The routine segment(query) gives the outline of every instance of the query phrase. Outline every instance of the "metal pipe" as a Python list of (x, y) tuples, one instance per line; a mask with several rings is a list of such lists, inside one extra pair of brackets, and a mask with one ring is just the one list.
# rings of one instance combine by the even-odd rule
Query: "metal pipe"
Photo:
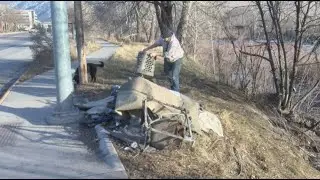
[(73, 109), (72, 99), (71, 95), (74, 90), (73, 85), (71, 71), (70, 51), (69, 46), (68, 23), (66, 3), (65, 1), (51, 1), (51, 14), (52, 22), (53, 48), (55, 69), (55, 73), (57, 94), (57, 111), (67, 111)]

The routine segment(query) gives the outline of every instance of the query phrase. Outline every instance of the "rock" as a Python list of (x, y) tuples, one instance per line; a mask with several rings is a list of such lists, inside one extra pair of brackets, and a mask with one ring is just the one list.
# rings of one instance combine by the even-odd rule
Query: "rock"
[(201, 130), (205, 132), (209, 132), (211, 130), (218, 134), (218, 135), (223, 137), (223, 131), (221, 123), (219, 119), (216, 115), (206, 111), (202, 111), (204, 112), (200, 112), (199, 117), (199, 122)]
[(153, 153), (157, 151), (157, 149), (153, 147), (148, 146), (150, 147), (148, 147), (143, 151), (149, 153)]
[(129, 147), (125, 147), (124, 150), (127, 151), (131, 151), (133, 150)]
[(311, 128), (312, 127), (314, 123), (312, 121), (308, 120), (305, 122), (305, 127), (307, 128)]
[(138, 143), (137, 142), (133, 142), (131, 145), (131, 148), (135, 149), (138, 148)]

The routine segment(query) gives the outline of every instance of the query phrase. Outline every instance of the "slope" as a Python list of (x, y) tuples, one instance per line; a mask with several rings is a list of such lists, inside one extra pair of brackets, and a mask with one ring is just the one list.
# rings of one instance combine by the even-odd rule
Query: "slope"
[[(217, 84), (211, 81), (209, 77), (201, 72), (201, 67), (195, 62), (185, 59), (181, 74), (181, 92), (205, 105), (207, 110), (213, 112), (219, 116), (224, 129), (225, 138), (219, 138), (213, 134), (203, 137), (198, 137), (195, 146), (191, 148), (186, 146), (150, 153), (141, 153), (124, 151), (124, 145), (114, 139), (117, 150), (130, 178), (168, 178), (187, 177), (206, 178), (210, 177), (221, 178), (320, 178), (320, 172), (313, 168), (308, 161), (308, 154), (304, 149), (300, 148), (296, 141), (285, 131), (272, 125), (268, 116), (261, 111), (251, 102), (247, 101), (243, 94), (227, 86)], [(99, 84), (90, 84), (79, 88), (77, 93), (87, 97), (92, 100), (100, 98), (110, 93), (111, 85), (124, 83), (129, 76), (133, 76), (136, 53), (145, 47), (141, 44), (131, 44), (120, 47), (102, 71), (98, 71), (98, 80)], [(162, 61), (158, 61), (156, 67), (156, 73), (157, 81), (160, 85), (168, 87), (168, 83), (162, 73), (163, 69)]]

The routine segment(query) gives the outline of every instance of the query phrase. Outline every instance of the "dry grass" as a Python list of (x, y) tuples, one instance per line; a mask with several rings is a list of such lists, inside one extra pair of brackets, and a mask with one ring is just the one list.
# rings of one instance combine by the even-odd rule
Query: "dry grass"
[[(180, 149), (166, 150), (154, 153), (144, 153), (140, 154), (132, 153), (123, 150), (123, 145), (115, 140), (115, 145), (118, 151), (120, 158), (124, 165), (130, 178), (175, 178), (180, 177), (189, 178), (193, 177), (244, 178), (320, 178), (320, 173), (309, 164), (306, 153), (296, 145), (294, 145), (295, 141), (291, 140), (291, 137), (284, 133), (275, 133), (283, 131), (274, 127), (269, 123), (268, 118), (251, 103), (247, 102), (243, 94), (227, 86), (222, 85), (218, 85), (212, 82), (202, 73), (199, 64), (189, 60), (184, 60), (181, 75), (181, 92), (205, 105), (207, 110), (217, 114), (220, 118), (224, 131), (225, 138), (219, 138), (214, 135), (210, 135), (203, 137), (198, 137), (194, 148), (184, 146)], [(134, 76), (135, 58), (139, 50), (143, 49), (145, 45), (139, 44), (137, 45), (125, 45), (117, 50), (117, 51), (102, 71), (98, 71), (98, 82), (100, 85), (95, 84), (95, 87), (89, 85), (81, 87), (78, 92), (86, 96), (90, 99), (98, 99), (108, 95), (111, 85), (124, 83), (129, 76)], [(159, 84), (167, 87), (168, 84), (162, 74), (163, 68), (161, 60), (156, 65), (156, 70), (155, 75)]]
[[(45, 72), (53, 68), (54, 66), (53, 58), (51, 53), (43, 53), (45, 54), (41, 54), (35, 59), (30, 63), (29, 67), (24, 74), (20, 77), (19, 82), (22, 82), (27, 80), (35, 76)], [(101, 48), (99, 44), (98, 44), (94, 41), (91, 40), (86, 42), (86, 49), (85, 47), (86, 54), (89, 54), (100, 49)], [(77, 60), (77, 56), (75, 42), (74, 40), (70, 40), (70, 57), (71, 61), (73, 61)]]
[(93, 40), (90, 40), (86, 41), (86, 46), (85, 50), (86, 54), (89, 54), (98, 50), (102, 47), (101, 46)]

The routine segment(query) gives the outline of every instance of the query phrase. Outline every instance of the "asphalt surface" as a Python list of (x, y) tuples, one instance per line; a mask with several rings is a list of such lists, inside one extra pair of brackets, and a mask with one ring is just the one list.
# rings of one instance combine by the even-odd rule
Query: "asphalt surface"
[(0, 95), (2, 91), (4, 86), (14, 79), (17, 78), (23, 69), (28, 63), (32, 61), (32, 53), (29, 47), (32, 43), (30, 39), (30, 36), (28, 32), (23, 33), (5, 34), (0, 34)]

